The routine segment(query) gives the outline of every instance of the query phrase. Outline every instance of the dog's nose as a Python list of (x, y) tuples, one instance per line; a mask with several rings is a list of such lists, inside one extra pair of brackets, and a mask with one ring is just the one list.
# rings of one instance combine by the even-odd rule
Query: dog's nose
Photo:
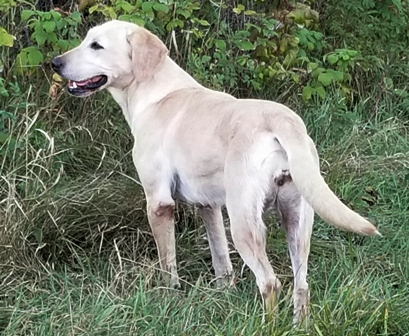
[(63, 65), (63, 63), (61, 57), (54, 57), (56, 58), (52, 59), (51, 63), (53, 70), (57, 72), (58, 73), (61, 69)]

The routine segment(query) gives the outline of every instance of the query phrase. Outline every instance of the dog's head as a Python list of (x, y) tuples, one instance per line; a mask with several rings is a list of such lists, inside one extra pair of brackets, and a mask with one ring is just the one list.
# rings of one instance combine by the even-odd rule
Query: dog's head
[(153, 77), (160, 67), (168, 54), (168, 50), (160, 39), (145, 29), (132, 23), (113, 20), (92, 28), (79, 46), (52, 60), (52, 67), (57, 73), (68, 80), (68, 90), (70, 94), (80, 97), (84, 97), (108, 87), (114, 87), (122, 89), (134, 82), (144, 82)]

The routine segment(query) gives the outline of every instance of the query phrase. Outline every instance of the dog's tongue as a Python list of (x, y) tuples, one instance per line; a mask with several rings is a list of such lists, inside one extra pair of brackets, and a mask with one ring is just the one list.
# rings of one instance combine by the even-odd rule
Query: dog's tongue
[(87, 84), (96, 82), (101, 79), (102, 76), (97, 76), (81, 81), (74, 81), (70, 80), (69, 83), (70, 86), (72, 86), (74, 82), (76, 85), (83, 86)]

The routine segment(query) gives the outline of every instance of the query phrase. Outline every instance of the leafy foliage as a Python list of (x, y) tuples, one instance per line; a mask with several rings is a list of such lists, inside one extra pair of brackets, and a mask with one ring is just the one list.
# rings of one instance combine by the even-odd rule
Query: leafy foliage
[[(407, 86), (407, 75), (409, 71), (409, 65), (406, 61), (409, 57), (409, 36), (408, 32), (409, 12), (409, 0), (392, 0), (376, 1), (372, 0), (356, 1), (339, 1), (329, 0), (324, 7), (324, 14), (332, 19), (324, 23), (323, 30), (335, 48), (342, 48), (346, 45), (351, 48), (360, 52), (361, 58), (359, 62), (364, 72), (360, 72), (361, 76), (368, 76), (368, 83), (381, 83), (385, 94), (391, 94), (400, 96), (402, 90), (408, 93)], [(385, 79), (388, 84), (384, 86)]]
[(12, 47), (14, 43), (14, 37), (10, 34), (2, 27), (0, 27), (0, 46)]
[(81, 22), (81, 17), (79, 12), (74, 12), (67, 16), (64, 16), (60, 13), (54, 10), (49, 12), (45, 12), (34, 10), (23, 10), (21, 13), (21, 21), (27, 23), (32, 32), (31, 39), (35, 45), (21, 49), (17, 57), (17, 62), (18, 70), (23, 71), (30, 70), (33, 66), (38, 66), (43, 63), (45, 59), (49, 59), (57, 54), (68, 50), (79, 44), (79, 37), (76, 28)]
[[(184, 63), (198, 80), (211, 87), (235, 92), (241, 96), (246, 96), (250, 93), (272, 85), (276, 82), (281, 82), (289, 89), (303, 90), (303, 99), (308, 100), (315, 95), (323, 99), (329, 86), (348, 94), (352, 66), (341, 66), (342, 57), (336, 61), (335, 69), (319, 56), (328, 46), (318, 28), (319, 14), (308, 5), (301, 3), (288, 4), (283, 7), (258, 6), (253, 9), (247, 8), (242, 4), (218, 3), (207, 1), (198, 2), (194, 0), (175, 1), (171, 0), (136, 1), (112, 0), (111, 1), (83, 2), (81, 6), (82, 10), (88, 13), (87, 22), (97, 23), (104, 19), (119, 19), (133, 22), (146, 27), (168, 41), (174, 55)], [(10, 1), (10, 6), (21, 8), (21, 21), (30, 30), (30, 41), (19, 50), (15, 70), (21, 74), (31, 71), (56, 55), (77, 45), (84, 31), (80, 31), (82, 20), (80, 11), (68, 13), (58, 9), (45, 12), (32, 8), (24, 9), (22, 5)], [(2, 36), (0, 30), (0, 41), (6, 44), (10, 44), (11, 35), (4, 31)], [(329, 55), (329, 61), (338, 55)], [(355, 60), (352, 56), (348, 64)]]

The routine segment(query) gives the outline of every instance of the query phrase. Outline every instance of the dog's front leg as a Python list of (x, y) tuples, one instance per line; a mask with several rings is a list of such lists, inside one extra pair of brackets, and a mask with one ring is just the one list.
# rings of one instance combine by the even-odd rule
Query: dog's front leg
[(157, 246), (159, 259), (161, 268), (165, 274), (166, 278), (170, 278), (170, 287), (179, 289), (180, 285), (177, 271), (176, 258), (174, 224), (173, 216), (174, 208), (174, 200), (169, 199), (162, 201), (156, 198), (147, 196), (147, 206), (148, 218), (154, 237)]
[(233, 285), (234, 278), (232, 265), (230, 259), (227, 240), (225, 231), (221, 209), (220, 207), (211, 208), (209, 207), (199, 207), (199, 212), (204, 222), (206, 229), (210, 247), (212, 258), (213, 267), (215, 272), (216, 280), (216, 285), (218, 288), (225, 287), (229, 287)]

